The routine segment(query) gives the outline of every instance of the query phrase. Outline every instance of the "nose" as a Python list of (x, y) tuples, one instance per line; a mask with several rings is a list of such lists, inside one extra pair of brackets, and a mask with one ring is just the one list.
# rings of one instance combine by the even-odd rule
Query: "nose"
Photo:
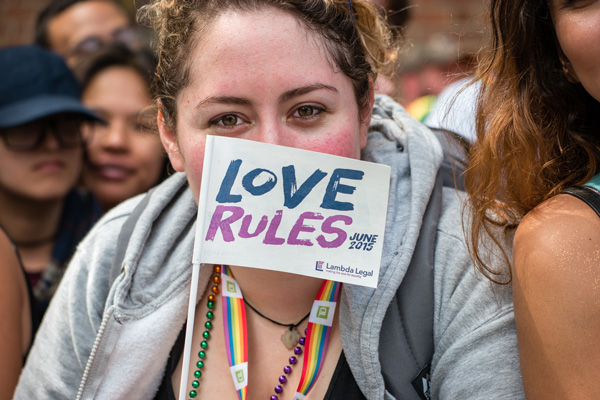
[(251, 138), (249, 139), (261, 142), (266, 143), (278, 145), (285, 145), (287, 135), (286, 130), (284, 123), (276, 120), (261, 122), (255, 129)]
[(42, 147), (47, 150), (56, 151), (60, 149), (61, 145), (58, 138), (58, 134), (55, 128), (46, 127), (45, 129)]
[(102, 147), (116, 149), (122, 149), (128, 147), (128, 140), (127, 125), (124, 120), (114, 118), (109, 121), (108, 127), (101, 129), (94, 135), (98, 136), (95, 138)]

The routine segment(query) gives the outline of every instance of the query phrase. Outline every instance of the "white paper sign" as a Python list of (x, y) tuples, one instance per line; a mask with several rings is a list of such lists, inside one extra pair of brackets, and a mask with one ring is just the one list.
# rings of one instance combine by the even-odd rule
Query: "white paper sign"
[(225, 264), (281, 271), (376, 288), (382, 251), (389, 187), (390, 171), (388, 166), (298, 149), (227, 137), (207, 136), (193, 263)]

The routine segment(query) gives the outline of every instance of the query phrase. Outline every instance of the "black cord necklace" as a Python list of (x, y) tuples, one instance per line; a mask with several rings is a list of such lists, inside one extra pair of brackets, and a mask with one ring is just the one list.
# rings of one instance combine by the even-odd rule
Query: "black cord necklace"
[(309, 317), (311, 312), (305, 315), (300, 321), (295, 324), (287, 324), (281, 323), (270, 318), (264, 315), (250, 304), (245, 298), (244, 300), (246, 305), (251, 309), (257, 314), (263, 318), (277, 325), (289, 328), (282, 336), (281, 339), (283, 343), (287, 348), (291, 350), (298, 342), (301, 336), (300, 332), (296, 328)]

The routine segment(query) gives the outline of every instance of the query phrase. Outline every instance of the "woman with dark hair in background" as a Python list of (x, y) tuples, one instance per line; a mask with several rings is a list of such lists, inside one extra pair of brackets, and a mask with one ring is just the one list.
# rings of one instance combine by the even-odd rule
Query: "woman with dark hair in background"
[[(492, 40), (489, 51), (480, 68), (482, 88), (477, 121), (477, 141), (473, 148), (466, 180), (474, 213), (471, 225), (471, 249), (479, 267), (493, 279), (500, 279), (496, 274), (501, 272), (482, 260), (490, 248), (478, 246), (479, 235), (493, 233), (500, 225), (510, 239), (514, 233), (514, 251), (512, 261), (515, 313), (524, 385), (527, 397), (533, 399), (600, 399), (600, 385), (597, 378), (600, 371), (600, 217), (581, 198), (597, 199), (600, 177), (600, 1), (532, 0), (493, 0), (491, 4)], [(510, 247), (499, 247), (506, 261), (510, 261)]]
[(156, 61), (150, 50), (133, 50), (121, 44), (110, 44), (86, 58), (77, 66), (76, 71), (82, 85), (82, 102), (105, 120), (107, 124), (95, 124), (87, 125), (84, 134), (86, 138), (85, 160), (82, 177), (82, 184), (96, 196), (105, 212), (124, 200), (146, 191), (164, 179), (167, 175), (168, 161), (155, 130), (156, 123), (155, 109), (151, 107), (152, 99), (150, 89), (156, 66)]

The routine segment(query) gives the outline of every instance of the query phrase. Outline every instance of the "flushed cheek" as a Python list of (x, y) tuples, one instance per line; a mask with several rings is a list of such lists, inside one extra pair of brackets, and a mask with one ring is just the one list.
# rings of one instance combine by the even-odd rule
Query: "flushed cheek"
[(358, 139), (358, 134), (349, 130), (348, 131), (332, 132), (326, 134), (317, 140), (307, 139), (301, 148), (322, 153), (358, 159), (360, 156), (360, 143)]

